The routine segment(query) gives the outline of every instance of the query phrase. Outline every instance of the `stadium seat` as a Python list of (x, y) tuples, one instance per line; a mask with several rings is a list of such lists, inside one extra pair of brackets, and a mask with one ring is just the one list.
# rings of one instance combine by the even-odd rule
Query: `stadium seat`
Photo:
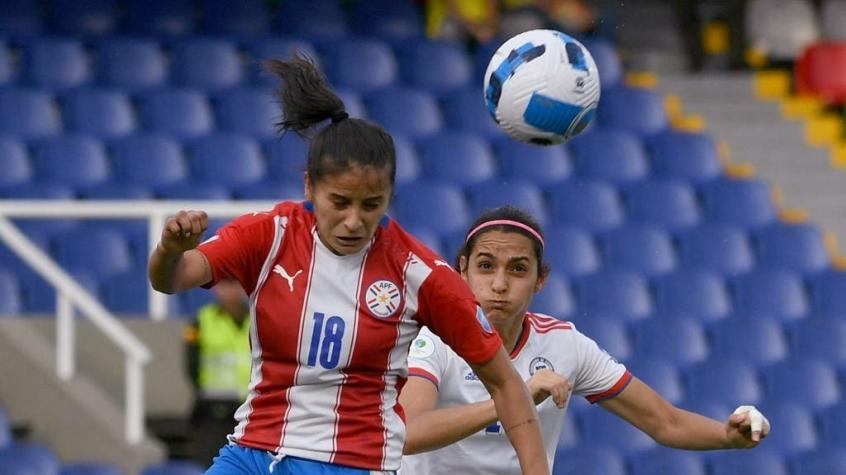
[(215, 116), (218, 127), (227, 131), (240, 133), (249, 135), (259, 140), (272, 139), (276, 134), (275, 124), (281, 120), (281, 110), (277, 100), (273, 95), (271, 90), (263, 88), (240, 88), (221, 94), (215, 104)]
[(789, 330), (789, 339), (794, 353), (813, 357), (818, 357), (838, 367), (846, 367), (846, 319), (840, 318), (825, 318), (816, 316), (792, 325)]
[(779, 223), (765, 227), (755, 234), (759, 258), (762, 264), (785, 268), (805, 275), (821, 271), (828, 267), (830, 259), (818, 227), (810, 224), (785, 224)]
[(630, 475), (706, 475), (706, 466), (703, 456), (694, 451), (683, 451), (662, 447), (661, 447), (636, 454), (629, 458)]
[[(390, 132), (404, 135), (410, 139), (415, 139), (430, 135), (442, 128), (442, 120), (439, 108), (433, 96), (422, 90), (403, 88), (390, 88), (369, 94), (366, 103), (371, 118)], [(414, 111), (413, 117), (409, 116), (409, 111)]]
[(646, 357), (642, 354), (636, 353), (637, 357), (626, 362), (627, 369), (636, 377), (641, 380), (652, 388), (666, 400), (673, 404), (677, 404), (685, 398), (685, 390), (675, 362), (675, 357), (666, 358), (654, 357)]
[(128, 243), (120, 233), (114, 230), (84, 228), (61, 233), (53, 237), (53, 244), (54, 254), (59, 263), (68, 268), (74, 268), (85, 269), (96, 274), (99, 278), (106, 278), (129, 270), (132, 262)]
[[(490, 139), (504, 138), (504, 133), (497, 125), (488, 111), (477, 87), (461, 88), (454, 92), (447, 94), (443, 101), (442, 108), (446, 125), (451, 130), (472, 133)], [(511, 139), (505, 139), (512, 142), (518, 143)]]
[[(13, 82), (16, 74), (15, 67), (11, 53), (4, 42), (0, 41), (0, 85), (7, 85)], [(2, 25), (3, 19), (0, 15), (0, 25)]]
[(215, 38), (195, 38), (181, 41), (175, 47), (171, 64), (172, 78), (177, 85), (209, 92), (217, 92), (235, 86), (241, 81), (242, 75), (241, 64), (238, 51), (234, 44), (226, 40)]
[[(0, 266), (0, 315), (10, 316), (22, 312), (22, 306), (20, 287), (15, 276), (11, 271), (11, 269), (7, 270)], [(4, 446), (3, 427), (0, 423), (0, 447)], [(0, 422), (2, 422), (2, 417), (0, 417)]]
[(265, 144), (266, 153), (268, 157), (268, 171), (271, 178), (278, 181), (301, 181), (306, 170), (308, 150), (308, 143), (298, 135), (294, 133), (286, 133), (276, 138), (270, 139)]
[[(414, 42), (402, 49), (399, 56), (400, 70), (405, 83), (438, 94), (454, 91), (468, 84), (472, 74), (472, 66), (463, 49), (456, 44), (444, 42), (427, 41), (429, 42)], [(482, 103), (481, 93), (479, 99)]]
[(702, 189), (706, 213), (709, 218), (713, 220), (748, 228), (759, 227), (774, 221), (776, 216), (776, 209), (771, 197), (770, 188), (765, 182), (755, 179), (733, 179), (721, 178), (705, 184)]
[(711, 329), (715, 354), (736, 357), (748, 362), (759, 365), (773, 363), (782, 360), (788, 356), (789, 350), (785, 335), (779, 322), (769, 318), (743, 318), (736, 316), (717, 322)]
[[(722, 356), (719, 350), (715, 348), (710, 359), (693, 365), (684, 371), (687, 394), (699, 400), (707, 400), (726, 404), (732, 408), (745, 404), (757, 404), (763, 396), (763, 390), (757, 374), (752, 364), (741, 359)], [(720, 420), (726, 419), (730, 415), (726, 413)]]
[(398, 67), (392, 51), (388, 45), (380, 41), (372, 39), (357, 39), (351, 38), (337, 42), (329, 51), (326, 71), (328, 76), (335, 87), (344, 88), (361, 93), (365, 93), (392, 85), (397, 81), (398, 73)]
[(677, 407), (720, 421), (726, 421), (735, 408), (724, 401), (713, 400), (695, 395), (688, 391), (688, 398), (677, 405)]
[(132, 38), (110, 38), (99, 43), (96, 52), (98, 71), (98, 78), (101, 84), (111, 87), (119, 88), (130, 93), (163, 85), (167, 81), (168, 71), (164, 54), (161, 50), (159, 44), (152, 40)]
[(278, 30), (284, 33), (313, 38), (319, 40), (339, 40), (347, 36), (349, 31), (344, 14), (338, 2), (334, 0), (318, 0), (305, 3), (299, 2), (284, 2), (280, 4), (276, 14), (276, 25)]
[(627, 130), (645, 138), (658, 133), (666, 129), (668, 120), (661, 99), (654, 91), (620, 85), (602, 91), (602, 97), (598, 109), (598, 121), (601, 126), (611, 128)]
[(580, 228), (565, 225), (548, 227), (545, 233), (546, 242), (545, 258), (555, 270), (569, 277), (579, 277), (596, 271), (601, 266), (601, 258), (591, 234)]
[(695, 193), (690, 186), (680, 181), (661, 179), (648, 179), (627, 187), (625, 193), (628, 210), (633, 220), (662, 227), (667, 230), (675, 232), (687, 229), (699, 223), (701, 217)]
[(50, 449), (42, 444), (34, 443), (17, 442), (0, 449), (0, 466), (3, 470), (3, 474), (16, 475), (59, 475), (60, 461)]
[(579, 318), (576, 322), (576, 326), (577, 330), (597, 343), (599, 347), (606, 351), (613, 357), (619, 361), (625, 362), (630, 360), (634, 355), (634, 345), (633, 340), (630, 336), (625, 323), (617, 320), (599, 317), (594, 319), (589, 315), (583, 318)]
[(189, 145), (188, 150), (192, 179), (197, 182), (214, 184), (226, 186), (237, 186), (257, 182), (263, 179), (266, 173), (264, 161), (258, 143), (251, 138), (240, 134), (230, 133), (214, 133), (198, 139)]
[(582, 41), (583, 45), (588, 49), (596, 64), (599, 74), (601, 88), (606, 89), (613, 87), (619, 83), (623, 75), (623, 65), (615, 46), (609, 41), (600, 37), (594, 37)]
[(161, 89), (144, 94), (141, 99), (141, 116), (143, 125), (151, 131), (169, 134), (178, 139), (191, 139), (205, 134), (212, 130), (214, 125), (213, 116), (208, 100), (204, 95), (194, 90), (184, 89)]
[(148, 466), (142, 470), (140, 475), (200, 475), (205, 471), (201, 467), (194, 462), (186, 461), (170, 461), (162, 463)]
[(63, 466), (58, 475), (123, 475), (123, 473), (117, 466), (106, 463), (97, 463), (92, 462), (88, 463), (76, 463)]
[(500, 174), (504, 177), (527, 180), (539, 186), (545, 186), (563, 182), (571, 173), (570, 156), (566, 147), (562, 146), (555, 146), (541, 147), (524, 143), (508, 138), (504, 138), (493, 142), (494, 151), (499, 156)]
[(846, 400), (841, 402), (827, 409), (817, 412), (821, 436), (820, 440), (823, 446), (842, 448), (846, 447), (846, 427), (843, 423), (846, 418)]
[(427, 138), (419, 143), (420, 155), (423, 177), (433, 181), (440, 181), (461, 186), (478, 184), (490, 179), (496, 174), (495, 162), (487, 142), (473, 135), (457, 133), (443, 133)]
[(110, 168), (105, 149), (101, 142), (89, 136), (73, 134), (75, 135), (60, 135), (40, 141), (36, 144), (34, 152), (34, 167), (38, 181), (45, 183), (52, 183), (74, 187), (88, 186), (105, 181), (110, 178)]
[(733, 283), (733, 287), (737, 311), (742, 314), (757, 315), (769, 315), (784, 320), (791, 320), (803, 318), (808, 310), (808, 301), (802, 280), (794, 273), (778, 268), (760, 268), (736, 278)]
[(288, 181), (284, 182), (268, 181), (264, 181), (259, 183), (252, 183), (236, 187), (233, 190), (234, 198), (244, 200), (269, 200), (273, 201), (294, 200), (302, 200), (304, 185), (302, 181)]
[(170, 38), (181, 36), (192, 32), (195, 28), (195, 18), (194, 2), (190, 0), (130, 0), (127, 17), (130, 21), (130, 29), (134, 32), (146, 36)]
[(679, 249), (682, 262), (685, 266), (697, 267), (721, 273), (725, 275), (737, 275), (749, 271), (755, 264), (755, 260), (751, 245), (746, 235), (741, 229), (729, 225), (706, 224), (682, 233), (679, 237)]
[(51, 22), (55, 30), (61, 33), (77, 37), (100, 36), (112, 34), (118, 29), (120, 18), (119, 4), (117, 0), (88, 0), (81, 2), (74, 0), (50, 0)]
[(762, 372), (769, 400), (801, 404), (811, 410), (817, 411), (837, 403), (841, 395), (835, 371), (830, 365), (818, 359), (810, 357), (794, 357), (764, 368)]
[(754, 0), (746, 3), (744, 31), (746, 38), (746, 43), (771, 60), (782, 61), (791, 61), (797, 58), (804, 48), (812, 44), (819, 36), (819, 27), (815, 10), (811, 2), (804, 0)]
[(50, 90), (62, 90), (82, 85), (89, 81), (91, 74), (87, 57), (82, 43), (76, 39), (43, 37), (33, 40), (24, 50), (24, 63), (28, 82), (35, 86)]
[(417, 38), (423, 36), (423, 22), (420, 16), (420, 12), (414, 2), (407, 1), (379, 0), (372, 0), (365, 2), (358, 2), (354, 5), (351, 15), (351, 25), (355, 33), (380, 37), (388, 39), (399, 40)]
[(542, 225), (548, 221), (546, 206), (540, 190), (531, 182), (519, 180), (505, 180), (501, 178), (494, 179), (472, 186), (469, 190), (469, 195), (474, 215), (478, 215), (485, 210), (507, 205), (514, 206), (530, 213)]
[(766, 416), (775, 430), (772, 430), (766, 440), (766, 446), (789, 458), (798, 454), (815, 449), (819, 444), (819, 439), (813, 418), (809, 410), (801, 405), (793, 403), (776, 403), (774, 404), (766, 404), (760, 409)]
[(664, 316), (646, 319), (634, 325), (633, 332), (635, 343), (635, 350), (640, 357), (653, 358), (661, 358), (673, 361), (682, 366), (703, 361), (708, 357), (710, 352), (708, 340), (702, 324), (694, 319), (682, 317), (671, 317)]
[(723, 280), (717, 275), (710, 271), (694, 268), (683, 268), (673, 273), (662, 276), (655, 280), (656, 305), (659, 311), (666, 315), (676, 315), (689, 316), (704, 321), (713, 321), (727, 316), (732, 309), (732, 305), (729, 293)]
[(149, 282), (145, 273), (134, 270), (129, 272), (113, 276), (105, 281), (102, 286), (102, 293), (106, 307), (113, 312), (120, 313), (148, 314), (148, 296)]
[(465, 232), (471, 221), (470, 209), (463, 195), (456, 187), (441, 183), (434, 183), (418, 181), (397, 188), (396, 198), (393, 204), (393, 213), (397, 220), (404, 226), (430, 226), (436, 218), (437, 231), (442, 236), (452, 232)]
[(710, 136), (700, 133), (693, 133), (677, 131), (666, 131), (653, 136), (647, 143), (653, 174), (659, 177), (677, 179), (699, 184), (715, 178), (720, 175), (721, 165), (718, 159), (716, 146)]
[(25, 145), (13, 137), (8, 135), (0, 135), (0, 170), (4, 170), (0, 177), (0, 189), (11, 186), (27, 183), (33, 178), (33, 168), (29, 158)]
[(41, 34), (44, 26), (42, 17), (41, 4), (28, 0), (5, 0), (2, 9), (0, 9), (0, 30), (6, 35), (10, 37), (20, 37), (25, 38), (37, 36)]
[(4, 407), (0, 404), (0, 449), (5, 447), (12, 443), (13, 437), (12, 433), (11, 424), (7, 413)]
[(550, 196), (551, 214), (552, 219), (562, 224), (577, 225), (593, 232), (606, 230), (620, 225), (624, 219), (624, 211), (618, 195), (615, 188), (608, 184), (599, 182), (579, 181), (568, 181), (557, 185), (546, 188)]
[(656, 442), (643, 432), (619, 417), (596, 406), (593, 410), (587, 410), (579, 415), (582, 439), (585, 444), (606, 446), (614, 449), (620, 453), (626, 455), (656, 447)]
[(581, 313), (590, 318), (614, 317), (626, 320), (634, 320), (644, 318), (652, 312), (652, 300), (650, 296), (646, 279), (642, 276), (632, 272), (623, 270), (606, 268), (594, 274), (583, 277), (580, 281), (579, 289)]
[(336, 90), (335, 92), (344, 104), (346, 111), (350, 117), (368, 119), (369, 115), (363, 100), (359, 94), (353, 92), (342, 90)]
[(617, 451), (606, 446), (600, 447), (586, 443), (576, 447), (556, 452), (552, 474), (557, 475), (626, 475), (625, 463)]
[(65, 98), (63, 111), (66, 127), (79, 133), (92, 135), (102, 139), (112, 139), (124, 136), (134, 131), (136, 126), (134, 113), (131, 102), (127, 96), (121, 93), (102, 89), (75, 90)]
[(454, 256), (446, 253), (440, 236), (436, 230), (430, 225), (420, 226), (422, 225), (416, 225), (412, 227), (403, 227), (407, 231), (419, 241), (431, 250), (443, 258), (443, 260), (451, 265), (454, 265)]
[(771, 475), (788, 475), (789, 473), (786, 465), (781, 455), (766, 448), (758, 448), (754, 450), (738, 450), (718, 452), (709, 458), (709, 465), (713, 474), (733, 474), (756, 473)]
[(168, 200), (227, 200), (231, 198), (232, 194), (228, 188), (220, 185), (189, 182), (180, 182), (156, 188), (156, 197)]
[(203, 0), (202, 5), (204, 31), (216, 36), (232, 36), (240, 38), (265, 35), (269, 32), (271, 14), (267, 10), (267, 3), (261, 0), (241, 0), (234, 2), (227, 0)]
[(574, 313), (576, 305), (570, 287), (565, 279), (559, 274), (555, 272), (551, 272), (548, 276), (543, 289), (534, 296), (529, 310), (551, 316), (561, 320), (565, 320)]
[(595, 130), (576, 137), (569, 144), (575, 158), (574, 164), (576, 173), (584, 179), (610, 182), (617, 185), (627, 184), (644, 178), (649, 172), (649, 166), (643, 146), (636, 136), (626, 131), (614, 130)]
[(183, 293), (178, 296), (179, 309), (178, 313), (183, 316), (192, 317), (196, 315), (200, 308), (208, 304), (215, 302), (215, 298), (214, 293), (209, 290), (200, 288), (196, 288)]
[(113, 168), (114, 174), (118, 181), (128, 184), (143, 186), (156, 186), (179, 182), (187, 176), (187, 165), (180, 146), (177, 142), (164, 135), (154, 134), (137, 134), (116, 141), (113, 145)]
[(676, 267), (676, 258), (672, 243), (669, 236), (659, 229), (653, 227), (640, 225), (624, 225), (604, 233), (600, 239), (604, 252), (605, 262), (608, 266), (627, 269), (640, 273), (650, 278), (670, 272)]
[(320, 65), (318, 53), (312, 44), (302, 39), (270, 36), (256, 39), (247, 46), (247, 50), (249, 62), (250, 79), (257, 85), (274, 87), (281, 84), (276, 76), (264, 70), (260, 62), (269, 59), (290, 59), (293, 53), (297, 51), (315, 60), (316, 64)]
[(840, 316), (846, 315), (846, 272), (840, 271), (829, 271), (816, 276), (811, 279), (811, 286), (814, 305), (814, 309), (819, 313), (823, 315)]
[(398, 185), (412, 182), (418, 179), (421, 173), (419, 159), (416, 149), (411, 142), (402, 136), (394, 134), (393, 138), (396, 155), (396, 175), (395, 180)]
[(577, 447), (580, 441), (578, 427), (573, 416), (566, 416), (564, 419), (561, 432), (560, 432), (557, 444), (557, 451), (562, 451)]
[(84, 199), (101, 200), (142, 200), (153, 199), (153, 192), (151, 189), (141, 186), (109, 181), (81, 189), (79, 193), (80, 197)]
[(7, 134), (15, 136), (22, 140), (27, 140), (45, 137), (56, 133), (61, 130), (62, 126), (60, 115), (51, 95), (40, 89), (28, 88), (10, 88), (0, 90), (0, 130)]
[(840, 447), (822, 448), (800, 455), (793, 460), (791, 472), (794, 475), (843, 475), (846, 471), (846, 449)]
[(13, 186), (0, 191), (3, 197), (11, 199), (26, 200), (65, 200), (75, 198), (74, 190), (65, 185), (41, 183), (24, 183), (24, 184)]

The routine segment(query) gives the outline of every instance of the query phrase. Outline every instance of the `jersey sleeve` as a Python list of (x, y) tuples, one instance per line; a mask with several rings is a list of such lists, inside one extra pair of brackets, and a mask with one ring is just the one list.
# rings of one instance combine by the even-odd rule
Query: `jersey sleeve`
[(599, 347), (596, 342), (578, 331), (574, 328), (572, 334), (575, 341), (573, 343), (578, 355), (578, 363), (574, 385), (574, 393), (582, 395), (592, 404), (614, 397), (624, 390), (631, 380), (632, 376), (625, 366), (616, 361), (613, 357)]
[(440, 388), (440, 382), (444, 379), (447, 368), (448, 359), (448, 354), (447, 349), (442, 341), (424, 326), (412, 344), (409, 353), (408, 360), (409, 376), (421, 377), (430, 381), (438, 388)]
[(460, 357), (471, 364), (481, 364), (490, 360), (502, 346), (501, 340), (488, 321), (483, 311), (476, 301), (471, 291), (457, 273), (447, 266), (436, 266), (422, 285), (419, 292), (418, 321), (429, 328)]

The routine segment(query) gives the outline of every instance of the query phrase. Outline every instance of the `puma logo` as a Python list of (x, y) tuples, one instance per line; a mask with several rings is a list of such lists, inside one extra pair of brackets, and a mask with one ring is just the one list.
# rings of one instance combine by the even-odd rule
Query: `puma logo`
[(284, 278), (288, 283), (290, 292), (293, 292), (293, 282), (296, 277), (302, 272), (302, 269), (298, 270), (293, 276), (289, 275), (286, 271), (282, 266), (277, 264), (273, 267), (273, 272), (278, 274)]

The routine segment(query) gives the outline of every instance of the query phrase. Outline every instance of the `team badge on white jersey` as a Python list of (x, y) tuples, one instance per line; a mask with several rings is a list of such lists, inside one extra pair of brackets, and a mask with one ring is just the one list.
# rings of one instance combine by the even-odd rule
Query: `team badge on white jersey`
[(379, 280), (369, 286), (365, 294), (365, 300), (368, 308), (375, 317), (382, 318), (388, 318), (396, 312), (400, 305), (401, 297), (397, 285), (390, 281), (386, 280)]
[(550, 371), (554, 371), (554, 367), (550, 361), (543, 357), (539, 356), (531, 360), (529, 367), (529, 371), (530, 375), (534, 375), (537, 372), (544, 369), (549, 369)]

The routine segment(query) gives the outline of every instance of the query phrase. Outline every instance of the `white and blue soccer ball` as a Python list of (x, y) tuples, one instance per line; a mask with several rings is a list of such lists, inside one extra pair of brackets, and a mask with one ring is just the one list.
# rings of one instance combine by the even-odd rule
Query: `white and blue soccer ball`
[(580, 42), (562, 32), (551, 30), (531, 30), (515, 36), (504, 43), (493, 56), (485, 73), (484, 84), (485, 99), (490, 114), (500, 127), (511, 136), (521, 141), (542, 145), (550, 145), (565, 142), (584, 130), (594, 117), (600, 96), (600, 84), (598, 71), (592, 55)]

